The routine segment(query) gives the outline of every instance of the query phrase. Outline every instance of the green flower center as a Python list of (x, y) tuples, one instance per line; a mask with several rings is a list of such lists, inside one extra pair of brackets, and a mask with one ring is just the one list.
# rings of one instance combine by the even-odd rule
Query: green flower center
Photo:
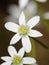
[(27, 29), (29, 28), (25, 26), (21, 26), (19, 29), (19, 33), (22, 35), (26, 35), (27, 34), (29, 29)]
[(22, 59), (19, 57), (15, 55), (14, 56), (12, 61), (12, 65), (19, 65), (21, 63)]

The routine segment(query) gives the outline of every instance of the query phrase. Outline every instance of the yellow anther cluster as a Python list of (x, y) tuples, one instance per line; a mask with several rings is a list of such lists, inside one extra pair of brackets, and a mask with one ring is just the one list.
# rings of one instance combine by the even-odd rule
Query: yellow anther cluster
[(13, 64), (19, 64), (21, 62), (21, 58), (15, 55), (14, 54), (13, 60)]
[(28, 32), (28, 28), (24, 26), (21, 26), (19, 29), (19, 33), (23, 35), (26, 35)]

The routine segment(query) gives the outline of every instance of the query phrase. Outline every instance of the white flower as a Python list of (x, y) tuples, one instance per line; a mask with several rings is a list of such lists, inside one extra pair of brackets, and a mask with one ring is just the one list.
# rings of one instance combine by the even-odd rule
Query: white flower
[(32, 0), (32, 1), (29, 0), (29, 2), (27, 6), (26, 7), (25, 11), (30, 11), (28, 12), (32, 15), (30, 16), (35, 16), (33, 15), (37, 14), (38, 10), (38, 4), (36, 2), (44, 3), (48, 1), (46, 0), (34, 0), (36, 1)]
[[(18, 21), (16, 22), (16, 19), (17, 21), (20, 15), (21, 12), (24, 11), (26, 16), (26, 17), (32, 15), (30, 16), (34, 16), (37, 12), (37, 4), (33, 1), (29, 2), (27, 6), (26, 4), (26, 8), (25, 6), (23, 7), (22, 5), (23, 8), (20, 7), (21, 4), (21, 0), (20, 1), (19, 5), (20, 4), (19, 6), (17, 6), (14, 4), (11, 5), (7, 7), (8, 12), (10, 15), (5, 18), (7, 22), (8, 21), (12, 21), (13, 22), (14, 21), (15, 22), (18, 23)], [(26, 0), (22, 0), (22, 4), (23, 2), (24, 1)], [(28, 13), (29, 13), (29, 14), (28, 15)]]
[(26, 5), (27, 7), (27, 5), (29, 1), (30, 0), (19, 0), (19, 6), (22, 10)]
[[(21, 12), (24, 11), (26, 15), (27, 19), (29, 15), (30, 16), (34, 16), (36, 13), (37, 15), (38, 9), (36, 1), (43, 3), (47, 1), (48, 0), (37, 0), (33, 1), (33, 0), (32, 1), (28, 0), (18, 0), (18, 6), (14, 4), (8, 6), (7, 9), (7, 10), (10, 15), (11, 16), (6, 17), (6, 21), (12, 21), (13, 22), (14, 21), (15, 23), (15, 19), (16, 21), (19, 17)], [(17, 21), (16, 23), (18, 23)], [(28, 15), (28, 13), (29, 13), (29, 14)]]
[(34, 16), (37, 12), (38, 11), (37, 7), (37, 3), (33, 1), (30, 1), (24, 11), (27, 12), (32, 16)]
[(5, 25), (5, 28), (15, 33), (16, 33), (12, 38), (10, 42), (10, 44), (14, 44), (17, 43), (22, 37), (22, 41), (21, 39), (23, 47), (25, 51), (29, 53), (31, 50), (31, 43), (28, 36), (33, 37), (41, 37), (43, 35), (41, 33), (33, 29), (32, 31), (32, 28), (39, 22), (40, 18), (39, 16), (36, 16), (32, 18), (26, 23), (25, 17), (23, 12), (22, 12), (19, 18), (19, 25), (15, 23), (11, 22), (7, 22)]
[(13, 46), (9, 46), (8, 49), (8, 53), (9, 51), (10, 56), (5, 56), (0, 58), (5, 61), (5, 62), (0, 65), (19, 65), (28, 64), (32, 64), (36, 63), (36, 60), (34, 58), (30, 57), (23, 57), (24, 55), (24, 49), (22, 47), (17, 54), (17, 52)]
[(35, 0), (42, 3), (47, 2), (47, 0)]
[(19, 0), (18, 5), (17, 7), (15, 4), (13, 4), (9, 6), (8, 7), (7, 9), (8, 11), (11, 15), (12, 16), (15, 18), (15, 17), (19, 18), (19, 16), (22, 11), (27, 5), (29, 1), (30, 0)]
[(30, 64), (33, 65), (39, 65), (36, 63), (34, 64)]
[(48, 20), (49, 20), (49, 12), (45, 12), (43, 15), (44, 18)]

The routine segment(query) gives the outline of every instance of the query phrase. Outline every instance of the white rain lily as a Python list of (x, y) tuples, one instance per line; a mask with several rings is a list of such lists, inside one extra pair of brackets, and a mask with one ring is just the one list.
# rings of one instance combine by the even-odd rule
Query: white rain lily
[(18, 54), (16, 50), (13, 46), (9, 46), (8, 49), (8, 53), (9, 51), (10, 56), (5, 56), (0, 58), (5, 61), (5, 62), (0, 65), (19, 65), (28, 64), (32, 64), (36, 63), (36, 60), (34, 58), (30, 57), (23, 57), (24, 55), (24, 49), (22, 47), (18, 52)]
[(40, 18), (39, 16), (36, 16), (32, 18), (27, 22), (26, 23), (25, 17), (23, 12), (22, 12), (19, 18), (19, 25), (15, 23), (11, 22), (7, 22), (5, 25), (5, 28), (8, 29), (8, 30), (13, 32), (16, 33), (12, 38), (10, 42), (10, 44), (15, 44), (21, 39), (24, 50), (29, 53), (31, 50), (31, 43), (28, 36), (33, 37), (41, 37), (43, 35), (41, 33), (33, 29), (32, 31), (32, 28), (39, 22)]
[(43, 16), (45, 19), (49, 20), (49, 12), (45, 12)]

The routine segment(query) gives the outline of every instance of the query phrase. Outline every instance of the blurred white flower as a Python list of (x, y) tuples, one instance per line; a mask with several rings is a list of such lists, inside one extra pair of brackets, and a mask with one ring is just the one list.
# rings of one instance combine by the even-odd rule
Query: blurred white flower
[(17, 7), (15, 4), (9, 5), (7, 9), (8, 9), (8, 11), (11, 15), (12, 16), (16, 18), (18, 18), (21, 12), (27, 5), (29, 0), (19, 0), (19, 5)]
[[(9, 16), (5, 19), (11, 21), (12, 18), (12, 20), (16, 19), (15, 20), (19, 18), (20, 14), (23, 10), (25, 12), (29, 11), (27, 12), (31, 14), (28, 16), (32, 15), (30, 16), (34, 15), (33, 16), (37, 13), (37, 5), (34, 1), (24, 0), (19, 0), (19, 5), (17, 7), (15, 4), (9, 5), (7, 9), (10, 15), (11, 16)], [(15, 22), (16, 21), (14, 21), (14, 22)]]
[(5, 56), (0, 58), (5, 61), (5, 62), (0, 65), (19, 65), (28, 64), (32, 64), (36, 63), (36, 60), (34, 58), (30, 57), (23, 57), (24, 55), (24, 51), (22, 47), (18, 52), (18, 54), (16, 50), (13, 46), (9, 46), (8, 49), (8, 53), (9, 51), (10, 56)]
[(45, 19), (49, 20), (49, 12), (45, 12), (43, 16)]
[(26, 5), (27, 7), (27, 5), (29, 1), (30, 0), (19, 0), (19, 6), (22, 10)]
[[(18, 18), (21, 12), (25, 7), (29, 8), (29, 11), (34, 12), (36, 11), (37, 7), (36, 3), (34, 1), (26, 0), (19, 0), (19, 5), (18, 6), (14, 5), (14, 4), (8, 7), (8, 10), (10, 14), (17, 17)], [(46, 2), (48, 0), (37, 0), (35, 1), (42, 2)]]
[(22, 44), (24, 49), (28, 54), (31, 50), (31, 43), (28, 36), (33, 37), (41, 37), (43, 35), (41, 33), (35, 30), (32, 30), (33, 27), (39, 22), (40, 18), (39, 16), (36, 16), (32, 18), (26, 23), (25, 17), (23, 12), (22, 12), (19, 18), (19, 25), (15, 23), (9, 22), (8, 22), (5, 24), (5, 28), (15, 33), (16, 33), (12, 38), (10, 42), (10, 44), (14, 44), (17, 43), (22, 37)]
[(35, 0), (42, 3), (47, 2), (47, 0)]
[(12, 17), (17, 18), (18, 18), (20, 14), (22, 9), (20, 8), (19, 7), (19, 6), (14, 5), (16, 4), (11, 4), (13, 5), (8, 6), (8, 11)]
[(31, 1), (29, 0), (29, 2), (26, 8), (27, 12), (28, 10), (30, 14), (34, 16), (38, 11), (38, 9), (36, 1), (42, 3), (47, 2), (47, 0), (39, 0)]
[(33, 65), (39, 65), (36, 63), (34, 64), (30, 64)]
[(37, 12), (37, 6), (36, 2), (32, 1), (30, 1), (27, 6), (25, 10), (26, 12), (27, 10), (29, 14), (30, 13), (33, 17)]
[[(37, 0), (33, 1), (27, 0), (19, 0), (18, 2), (18, 6), (14, 4), (10, 5), (9, 5), (7, 9), (10, 15), (11, 16), (9, 16), (5, 19), (8, 21), (16, 22), (14, 21), (17, 20), (19, 17), (21, 12), (24, 11), (26, 13), (26, 17), (33, 16), (38, 12), (38, 9), (36, 1), (40, 2), (43, 3), (41, 2), (46, 2), (48, 0)], [(16, 23), (18, 23), (17, 21)]]

